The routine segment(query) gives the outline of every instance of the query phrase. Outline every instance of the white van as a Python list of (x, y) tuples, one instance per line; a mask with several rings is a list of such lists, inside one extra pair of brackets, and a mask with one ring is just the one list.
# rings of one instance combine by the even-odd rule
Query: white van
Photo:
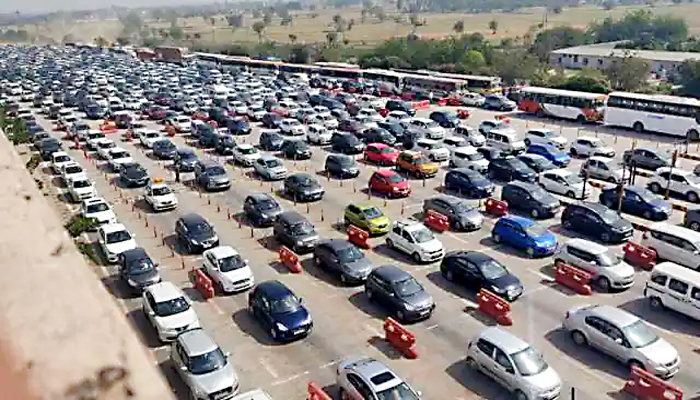
[(467, 146), (455, 149), (451, 156), (450, 163), (452, 167), (462, 168), (467, 168), (478, 171), (483, 174), (487, 173), (489, 161), (484, 157), (482, 153), (478, 152), (476, 148), (471, 146)]
[(515, 155), (522, 153), (527, 149), (524, 141), (516, 131), (512, 129), (493, 129), (486, 133), (486, 145), (490, 146)]
[(690, 229), (662, 222), (658, 222), (648, 226), (648, 231), (643, 234), (641, 245), (655, 250), (658, 258), (674, 262), (692, 269), (700, 269), (700, 233)]
[(700, 272), (694, 271), (671, 262), (663, 262), (656, 265), (652, 271), (651, 275), (645, 286), (644, 293), (645, 297), (649, 299), (650, 304), (653, 308), (660, 309), (670, 309), (686, 315), (696, 320), (700, 321)]
[(251, 391), (240, 394), (229, 400), (273, 400), (269, 395), (260, 389), (256, 389)]

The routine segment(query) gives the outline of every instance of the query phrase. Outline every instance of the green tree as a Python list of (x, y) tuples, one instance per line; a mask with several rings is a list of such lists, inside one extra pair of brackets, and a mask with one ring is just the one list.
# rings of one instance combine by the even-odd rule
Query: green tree
[(546, 60), (550, 52), (558, 49), (582, 45), (587, 42), (587, 37), (584, 31), (568, 26), (562, 26), (542, 31), (538, 33), (530, 50), (542, 60)]
[(298, 38), (296, 34), (291, 33), (287, 36), (289, 37), (289, 41), (293, 44), (295, 44)]
[(464, 53), (464, 56), (460, 64), (464, 70), (464, 72), (473, 73), (478, 73), (483, 70), (486, 66), (486, 61), (482, 53), (476, 50), (469, 50)]
[(459, 20), (455, 22), (452, 29), (456, 34), (462, 34), (464, 31), (464, 22), (463, 20)]
[(534, 78), (538, 70), (541, 66), (537, 57), (523, 49), (514, 49), (506, 51), (500, 51), (494, 52), (490, 63), (497, 75), (501, 77), (506, 84), (510, 85), (514, 84), (518, 81), (528, 81)]
[(257, 21), (252, 25), (252, 29), (258, 36), (259, 42), (262, 43), (264, 33), (267, 26), (263, 21)]
[(611, 84), (603, 72), (593, 69), (586, 69), (573, 76), (566, 78), (562, 84), (556, 85), (554, 87), (567, 90), (608, 94), (611, 90)]
[(489, 21), (488, 26), (489, 30), (491, 30), (492, 34), (496, 34), (496, 33), (498, 29), (498, 21), (494, 20), (490, 20), (492, 21)]
[(645, 85), (650, 72), (650, 65), (647, 61), (631, 56), (626, 56), (612, 61), (605, 71), (605, 74), (614, 89), (625, 91), (634, 91)]
[(184, 36), (184, 32), (182, 28), (178, 26), (171, 26), (168, 31), (169, 36), (174, 40), (179, 41), (177, 40), (182, 40)]
[(679, 82), (682, 86), (681, 91), (682, 93), (696, 97), (700, 94), (700, 61), (690, 60), (683, 63), (680, 70), (680, 78)]

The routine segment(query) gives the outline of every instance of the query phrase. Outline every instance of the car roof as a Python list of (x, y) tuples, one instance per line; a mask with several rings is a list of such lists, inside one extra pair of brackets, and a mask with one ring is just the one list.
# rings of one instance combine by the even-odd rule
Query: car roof
[(330, 248), (334, 251), (336, 251), (350, 247), (354, 247), (354, 245), (347, 240), (343, 239), (326, 239), (320, 242), (320, 244), (322, 244)]
[(509, 332), (497, 327), (487, 327), (479, 333), (479, 338), (486, 340), (495, 345), (509, 355), (519, 352), (531, 346), (526, 342)]
[(91, 197), (93, 198), (85, 199), (84, 198), (83, 203), (87, 205), (102, 203), (106, 203), (108, 204), (106, 200), (104, 198), (98, 197)]
[[(366, 357), (352, 359), (341, 362), (343, 368), (346, 369), (351, 370), (362, 376), (374, 386), (375, 390), (379, 391), (387, 387), (393, 387), (403, 381), (387, 366), (376, 359)], [(389, 373), (395, 378), (376, 386), (372, 381), (372, 378), (384, 373)]]
[(583, 208), (587, 208), (598, 213), (601, 213), (605, 211), (605, 210), (609, 210), (609, 208), (603, 204), (586, 201), (580, 201), (582, 202), (574, 203), (570, 204), (569, 207), (574, 206), (578, 206)]
[(576, 139), (577, 140), (586, 140), (591, 141), (602, 142), (602, 140), (596, 137), (590, 136), (581, 136)]
[(674, 263), (666, 261), (656, 264), (653, 268), (652, 273), (657, 272), (669, 275), (673, 277), (679, 278), (688, 282), (697, 282), (700, 278), (700, 272), (691, 269)]
[(114, 223), (112, 224), (106, 224), (101, 226), (100, 229), (107, 234), (110, 233), (122, 231), (128, 231), (124, 224), (118, 223)]
[(560, 168), (558, 169), (554, 169), (543, 172), (546, 174), (552, 174), (562, 176), (568, 176), (573, 175), (573, 172), (569, 170)]
[(670, 224), (663, 222), (656, 222), (648, 226), (648, 230), (658, 231), (670, 234), (671, 235), (678, 236), (689, 239), (695, 243), (700, 245), (700, 232), (695, 231), (691, 229), (680, 226)]
[(269, 200), (274, 200), (274, 198), (270, 195), (268, 193), (256, 192), (257, 193), (252, 193), (248, 195), (248, 197), (256, 201)]
[(217, 349), (219, 347), (209, 335), (202, 329), (195, 329), (186, 331), (180, 334), (177, 339), (182, 346), (187, 355), (191, 357), (207, 353)]
[(462, 202), (462, 199), (459, 198), (455, 196), (444, 194), (439, 194), (426, 198), (426, 200), (424, 201), (441, 200), (451, 205), (457, 204)]
[(605, 253), (609, 250), (607, 247), (589, 240), (578, 238), (573, 238), (566, 242), (566, 246), (571, 246), (597, 255)]
[(617, 325), (617, 326), (622, 328), (638, 321), (640, 318), (630, 313), (619, 308), (607, 305), (597, 305), (589, 308), (589, 313), (602, 318)]
[(520, 216), (514, 215), (507, 215), (498, 220), (500, 221), (503, 220), (512, 222), (523, 227), (528, 227), (534, 225), (534, 221), (528, 218)]
[(179, 218), (185, 225), (196, 224), (203, 222), (208, 223), (208, 222), (202, 215), (195, 213), (188, 213)]
[(593, 157), (589, 157), (588, 160), (593, 160), (601, 162), (606, 163), (613, 161), (615, 161), (615, 159), (610, 157), (596, 156), (591, 156)]
[(143, 248), (139, 247), (136, 248), (127, 250), (121, 253), (121, 256), (126, 260), (141, 259), (146, 258), (150, 258), (147, 253)]
[(215, 258), (220, 259), (237, 255), (240, 253), (230, 246), (218, 246), (211, 249), (205, 251), (204, 254), (212, 254)]
[(260, 160), (268, 161), (273, 160), (278, 160), (278, 157), (276, 157), (272, 155), (267, 154), (263, 154), (262, 156), (261, 154)]
[(217, 166), (222, 166), (220, 163), (214, 160), (201, 160), (200, 163), (204, 168), (209, 168)]
[(308, 221), (307, 220), (304, 216), (299, 213), (295, 211), (283, 211), (278, 217), (279, 220), (284, 220), (289, 223), (292, 224), (304, 221)]
[(149, 292), (157, 303), (167, 301), (184, 297), (184, 294), (181, 289), (177, 287), (174, 283), (167, 281), (164, 281), (148, 286), (145, 290)]
[(396, 171), (384, 168), (376, 171), (374, 172), (377, 174), (384, 177), (390, 177), (396, 175), (397, 173)]
[(380, 276), (384, 279), (391, 282), (403, 281), (412, 276), (409, 273), (393, 265), (383, 265), (373, 270), (372, 273)]
[(281, 282), (277, 280), (271, 280), (262, 282), (257, 285), (256, 291), (260, 291), (264, 293), (269, 297), (278, 298), (286, 296), (293, 293), (288, 287)]
[(474, 169), (463, 167), (459, 167), (461, 168), (455, 168), (449, 171), (448, 170), (448, 174), (452, 172), (456, 172), (467, 175), (483, 175), (478, 172), (479, 171), (472, 170)]

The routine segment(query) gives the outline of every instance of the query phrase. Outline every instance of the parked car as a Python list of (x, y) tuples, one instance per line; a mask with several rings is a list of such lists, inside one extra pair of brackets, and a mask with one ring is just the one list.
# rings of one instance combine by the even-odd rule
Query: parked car
[(365, 145), (358, 137), (351, 133), (346, 133), (337, 132), (332, 135), (331, 142), (332, 151), (350, 155), (359, 154), (363, 152), (365, 148)]
[(360, 284), (364, 282), (373, 269), (373, 263), (355, 245), (346, 240), (340, 239), (329, 239), (318, 242), (315, 246), (313, 259), (315, 265), (338, 276), (342, 284)]
[(447, 172), (444, 179), (444, 187), (447, 191), (474, 198), (483, 198), (491, 196), (495, 188), (494, 184), (480, 173), (474, 170), (467, 168), (456, 168)]
[(401, 322), (425, 319), (430, 317), (435, 307), (435, 302), (419, 282), (408, 273), (392, 265), (385, 265), (374, 269), (369, 275), (365, 283), (365, 293), (368, 299), (381, 305)]
[(399, 154), (399, 151), (387, 145), (380, 143), (369, 143), (365, 149), (364, 153), (363, 158), (366, 162), (370, 162), (377, 164), (381, 166), (388, 165), (393, 165), (395, 164)]
[(117, 218), (111, 206), (104, 198), (98, 197), (91, 197), (82, 200), (80, 211), (80, 215), (84, 218), (94, 218), (99, 225), (109, 224), (113, 224), (117, 223)]
[(430, 161), (422, 153), (414, 151), (402, 151), (397, 159), (397, 170), (407, 172), (417, 178), (425, 179), (436, 176), (438, 172), (438, 165)]
[(635, 271), (633, 267), (626, 263), (620, 255), (615, 254), (614, 250), (602, 245), (584, 239), (574, 238), (568, 241), (558, 252), (555, 256), (555, 264), (560, 263), (564, 263), (584, 270), (591, 274), (591, 279), (602, 291), (607, 292), (613, 289), (617, 290), (630, 288), (634, 282)]
[(308, 142), (313, 144), (320, 145), (326, 145), (331, 143), (332, 137), (332, 132), (325, 127), (320, 125), (312, 124), (307, 126), (307, 138)]
[(201, 328), (200, 320), (191, 305), (191, 301), (184, 293), (181, 289), (171, 282), (166, 281), (147, 286), (142, 293), (142, 307), (144, 314), (157, 333), (158, 339), (162, 342), (169, 342), (175, 340), (180, 333), (189, 330)]
[(140, 293), (148, 286), (159, 283), (162, 279), (158, 271), (157, 266), (148, 255), (143, 248), (139, 247), (121, 252), (118, 256), (117, 264), (118, 268), (118, 274), (121, 279), (126, 282), (129, 288), (133, 291)]
[(475, 251), (458, 250), (447, 253), (440, 264), (440, 272), (446, 280), (461, 284), (477, 292), (483, 288), (489, 290), (508, 301), (514, 301), (523, 294), (524, 287), (520, 280), (502, 264), (486, 254)]
[(601, 139), (595, 137), (581, 136), (576, 139), (571, 143), (570, 150), (571, 157), (583, 157), (598, 156), (611, 158), (615, 157), (615, 151), (604, 143)]
[(150, 178), (147, 170), (143, 166), (138, 163), (120, 164), (119, 173), (118, 177), (120, 181), (127, 187), (142, 187), (146, 185), (150, 182)]
[(535, 182), (537, 178), (537, 173), (520, 160), (511, 156), (507, 156), (509, 157), (497, 158), (490, 161), (488, 169), (488, 177), (492, 180), (498, 180), (508, 182), (515, 180), (518, 180), (526, 182)]
[(556, 237), (546, 228), (525, 217), (507, 215), (499, 219), (492, 230), (491, 236), (494, 242), (507, 244), (518, 249), (524, 250), (529, 257), (538, 257), (551, 255), (555, 252), (557, 245)]
[(527, 150), (527, 153), (540, 155), (546, 158), (550, 161), (556, 166), (562, 168), (564, 168), (569, 165), (570, 159), (569, 155), (566, 152), (559, 150), (559, 148), (551, 145), (535, 144), (530, 144)]
[(286, 158), (294, 160), (303, 160), (310, 159), (312, 155), (312, 151), (309, 146), (305, 141), (299, 140), (290, 139), (284, 141), (280, 149), (282, 155)]
[(700, 202), (700, 176), (694, 175), (691, 171), (687, 171), (677, 168), (672, 169), (670, 168), (662, 167), (657, 169), (649, 181), (648, 188), (655, 193), (661, 193), (668, 188), (672, 192), (685, 197), (689, 202), (696, 203)]
[(540, 128), (533, 129), (529, 129), (524, 140), (527, 147), (534, 144), (549, 146), (555, 147), (562, 152), (565, 148), (567, 143), (567, 139), (551, 130), (552, 129)]
[(148, 184), (144, 192), (144, 201), (156, 212), (174, 209), (178, 207), (178, 200), (173, 190), (160, 180), (154, 180), (154, 182)]
[(655, 170), (661, 167), (671, 167), (671, 155), (666, 151), (662, 151), (655, 148), (641, 147), (623, 152), (623, 160), (626, 165), (639, 167), (650, 170)]
[(324, 165), (324, 169), (326, 173), (333, 177), (337, 177), (342, 179), (347, 178), (354, 178), (358, 176), (360, 172), (356, 162), (355, 158), (347, 155), (339, 154), (329, 154), (326, 159)]
[(255, 226), (265, 226), (272, 225), (278, 216), (283, 211), (279, 203), (271, 195), (264, 193), (253, 193), (246, 197), (243, 204), (243, 210), (247, 219), (252, 222)]
[(231, 182), (224, 167), (215, 161), (199, 161), (194, 167), (195, 180), (201, 187), (209, 191), (216, 190), (228, 190), (231, 186)]
[(700, 233), (684, 227), (673, 225), (663, 222), (656, 222), (649, 225), (647, 231), (643, 235), (640, 244), (655, 251), (658, 259), (666, 260), (696, 270), (700, 269)]
[(341, 361), (338, 365), (336, 375), (336, 382), (340, 392), (340, 397), (346, 399), (386, 399), (419, 400), (421, 392), (417, 392), (388, 367), (375, 359), (364, 357), (352, 357)]
[(362, 136), (362, 140), (366, 143), (379, 143), (384, 144), (389, 146), (393, 146), (396, 144), (397, 140), (396, 136), (395, 136), (387, 130), (378, 126), (377, 128), (370, 128), (364, 131)]
[(437, 123), (442, 127), (448, 129), (452, 129), (459, 125), (459, 119), (456, 113), (447, 111), (433, 111), (429, 116), (429, 118)]
[(416, 114), (416, 111), (409, 102), (398, 100), (390, 100), (385, 104), (385, 108), (390, 112), (395, 111), (401, 111), (407, 114), (412, 117)]
[(541, 187), (548, 191), (569, 197), (569, 198), (582, 200), (588, 197), (591, 194), (590, 185), (585, 185), (583, 180), (572, 172), (565, 169), (554, 169), (539, 173), (538, 182)]
[(176, 155), (175, 154), (174, 168), (182, 172), (193, 172), (196, 165), (200, 162), (199, 158), (193, 150), (189, 149), (178, 149)]
[(594, 156), (586, 160), (581, 167), (579, 176), (599, 179), (614, 183), (622, 183), (625, 179), (625, 174), (622, 164), (618, 161), (611, 158)]
[(189, 213), (179, 218), (175, 224), (175, 234), (178, 241), (184, 246), (186, 251), (191, 254), (200, 253), (208, 249), (219, 246), (219, 239), (213, 226), (201, 215), (193, 213)]
[(523, 162), (537, 173), (541, 173), (547, 171), (558, 169), (552, 162), (543, 156), (536, 154), (525, 153), (517, 156), (517, 158)]
[(425, 199), (423, 205), (423, 211), (425, 215), (430, 211), (436, 212), (448, 217), (451, 229), (458, 231), (468, 230), (468, 231), (480, 229), (483, 223), (483, 218), (481, 213), (475, 205), (471, 205), (460, 198), (444, 194), (440, 194)]
[(175, 159), (177, 152), (177, 146), (173, 142), (168, 139), (162, 139), (152, 144), (154, 145), (152, 147), (154, 156), (160, 159), (166, 160), (170, 160)]
[(484, 101), (482, 107), (485, 109), (497, 110), (502, 111), (511, 111), (516, 110), (517, 104), (513, 101), (500, 94), (491, 94), (484, 97)]
[(566, 229), (597, 238), (606, 243), (617, 243), (626, 241), (630, 239), (634, 232), (632, 224), (618, 215), (615, 211), (611, 210), (602, 204), (587, 202), (568, 205), (562, 214), (561, 218), (562, 226)]
[(325, 193), (323, 187), (316, 178), (306, 173), (295, 173), (286, 177), (284, 181), (283, 190), (286, 196), (287, 196), (295, 201), (316, 201), (321, 200)]
[(304, 305), (303, 300), (295, 295), (293, 291), (278, 280), (260, 282), (248, 295), (248, 310), (252, 315), (270, 335), (274, 341), (291, 341), (308, 335), (314, 326), (311, 314)]
[(388, 248), (397, 250), (408, 255), (417, 263), (427, 263), (436, 261), (442, 258), (445, 252), (442, 242), (436, 238), (432, 231), (421, 222), (406, 220), (404, 221), (395, 221), (392, 226), (386, 238), (386, 244)]
[(285, 140), (279, 133), (267, 131), (260, 134), (259, 143), (260, 147), (264, 150), (269, 151), (279, 151), (281, 147)]
[(691, 229), (695, 231), (700, 231), (700, 208), (696, 208), (694, 209), (690, 209), (685, 213), (683, 225), (686, 227)]
[(230, 246), (218, 246), (202, 252), (204, 270), (207, 274), (217, 286), (218, 290), (222, 293), (232, 293), (244, 291), (250, 289), (254, 284), (254, 278), (253, 273), (247, 261), (243, 259), (239, 252)]
[(609, 209), (617, 210), (620, 205), (622, 211), (626, 213), (642, 217), (648, 220), (652, 220), (659, 221), (668, 219), (672, 211), (671, 204), (660, 196), (656, 195), (646, 188), (638, 186), (625, 186), (622, 192), (621, 205), (617, 187), (606, 188), (602, 190), (599, 196), (600, 203), (605, 204)]
[(294, 211), (286, 211), (279, 214), (273, 226), (273, 235), (278, 242), (288, 247), (297, 253), (311, 251), (320, 239), (313, 225), (304, 217), (300, 214)]
[(127, 229), (123, 224), (115, 223), (109, 223), (99, 227), (97, 231), (97, 242), (103, 254), (109, 263), (116, 263), (119, 259), (119, 254), (125, 251), (137, 248), (138, 247), (131, 233)]
[(369, 190), (372, 191), (381, 193), (389, 197), (408, 197), (411, 193), (411, 189), (410, 182), (404, 177), (395, 171), (387, 169), (381, 169), (374, 172), (370, 178), (369, 183)]
[(462, 123), (454, 128), (454, 134), (458, 136), (462, 137), (468, 140), (472, 146), (477, 147), (484, 146), (486, 139), (484, 135), (480, 130), (467, 125)]
[(280, 180), (286, 178), (288, 172), (283, 162), (279, 158), (269, 155), (263, 155), (254, 161), (253, 167), (256, 174), (266, 180), (272, 181), (273, 180)]
[(554, 217), (561, 207), (561, 203), (553, 196), (536, 184), (516, 181), (512, 181), (503, 187), (500, 199), (508, 204), (508, 210), (519, 210), (525, 212), (533, 219)]
[(384, 214), (379, 208), (369, 204), (361, 203), (351, 203), (345, 208), (344, 215), (344, 221), (345, 225), (354, 225), (374, 235), (387, 233), (389, 231), (391, 224), (391, 219)]

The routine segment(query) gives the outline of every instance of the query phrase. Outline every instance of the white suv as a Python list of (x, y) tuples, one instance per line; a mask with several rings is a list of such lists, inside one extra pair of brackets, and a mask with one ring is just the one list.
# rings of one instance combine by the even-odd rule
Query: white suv
[(74, 202), (79, 202), (79, 201), (97, 196), (97, 192), (93, 182), (89, 179), (87, 175), (83, 174), (81, 175), (76, 175), (71, 177), (66, 184), (70, 200)]
[(446, 133), (445, 129), (436, 122), (430, 119), (424, 118), (412, 118), (408, 124), (408, 129), (417, 132), (425, 136), (427, 139), (440, 140), (445, 139)]
[(116, 263), (120, 254), (126, 251), (137, 248), (137, 244), (132, 235), (123, 224), (115, 223), (111, 223), (102, 226), (98, 229), (97, 236), (98, 243), (103, 253), (107, 258), (108, 262), (112, 263)]
[(236, 250), (228, 246), (220, 246), (208, 250), (203, 253), (203, 260), (204, 268), (207, 273), (218, 286), (222, 292), (229, 293), (247, 290), (253, 286), (254, 282), (254, 278), (253, 273), (246, 260), (244, 260)]
[(575, 238), (569, 240), (565, 245), (561, 247), (558, 253), (555, 257), (555, 264), (561, 262), (584, 270), (592, 274), (592, 279), (600, 289), (606, 292), (612, 289), (628, 289), (633, 285), (635, 272), (634, 268), (623, 261), (621, 257), (612, 253), (608, 247), (583, 239)]
[(538, 182), (545, 190), (575, 199), (583, 199), (591, 195), (590, 186), (587, 186), (584, 194), (584, 182), (581, 178), (570, 171), (565, 169), (553, 169), (539, 173)]
[(428, 159), (434, 162), (439, 162), (446, 161), (450, 158), (450, 153), (448, 149), (444, 145), (444, 144), (435, 140), (427, 139), (420, 139), (416, 141), (416, 144), (413, 150), (419, 151), (425, 155)]
[(395, 249), (411, 256), (415, 262), (432, 262), (443, 258), (445, 253), (443, 244), (438, 240), (430, 229), (422, 223), (417, 221), (406, 220), (394, 222), (390, 231), (386, 239), (386, 244), (390, 249)]
[[(648, 184), (648, 188), (655, 193), (663, 193), (668, 186), (672, 192), (685, 196), (688, 201), (695, 203), (700, 202), (700, 176), (694, 175), (694, 172), (677, 169), (673, 169), (666, 167), (662, 167), (657, 169)], [(669, 184), (670, 177), (670, 186)]]
[(62, 166), (74, 162), (71, 158), (67, 153), (62, 151), (52, 153), (51, 157), (50, 166), (54, 173), (60, 173)]
[(279, 125), (280, 130), (282, 134), (292, 136), (301, 136), (307, 133), (304, 125), (297, 120), (292, 118), (286, 118), (281, 121)]

